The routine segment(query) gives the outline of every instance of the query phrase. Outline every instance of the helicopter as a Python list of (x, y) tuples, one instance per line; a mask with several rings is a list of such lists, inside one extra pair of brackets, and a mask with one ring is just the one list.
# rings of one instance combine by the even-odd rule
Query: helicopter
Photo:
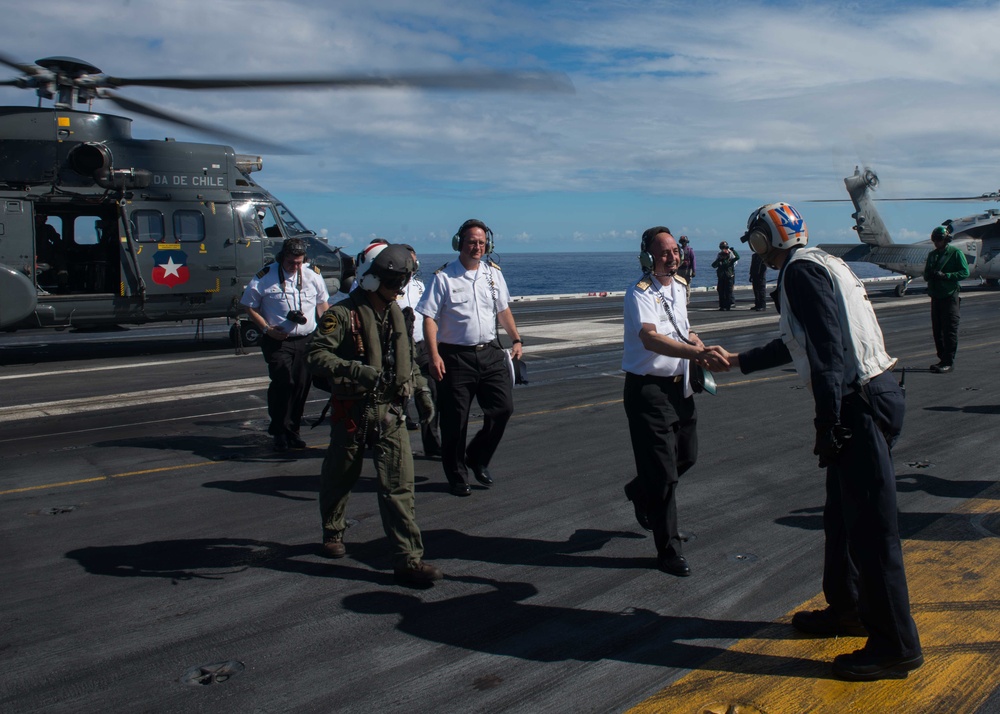
[[(243, 312), (239, 302), (248, 279), (274, 258), (284, 239), (294, 237), (307, 241), (309, 262), (321, 270), (331, 296), (354, 270), (354, 259), (324, 242), (252, 176), (264, 168), (261, 155), (237, 153), (230, 145), (133, 139), (129, 117), (92, 111), (95, 99), (106, 100), (125, 110), (199, 131), (228, 141), (284, 152), (287, 148), (179, 116), (116, 94), (119, 87), (140, 86), (191, 90), (308, 87), (343, 88), (377, 87), (573, 91), (566, 78), (550, 73), (510, 72), (413, 73), (396, 76), (354, 76), (127, 78), (113, 76), (80, 59), (58, 56), (23, 64), (0, 54), (0, 62), (21, 74), (0, 84), (36, 90), (38, 107), (0, 107), (0, 331), (34, 327), (96, 327), (222, 317), (236, 319), (229, 332), (234, 344), (256, 345), (261, 334), (251, 321), (239, 319)], [(53, 100), (52, 108), (41, 107), (44, 100)]]
[[(852, 215), (861, 244), (820, 244), (819, 248), (846, 261), (873, 263), (887, 270), (901, 274), (905, 279), (894, 287), (896, 296), (903, 296), (914, 277), (922, 276), (928, 254), (934, 247), (930, 239), (913, 244), (895, 244), (876, 208), (871, 194), (879, 185), (878, 177), (872, 169), (856, 167), (854, 174), (843, 179), (855, 211)], [(951, 243), (965, 255), (970, 269), (970, 279), (977, 278), (994, 288), (1000, 279), (1000, 210), (990, 209), (980, 214), (942, 221), (952, 235)], [(889, 199), (879, 200), (964, 202), (971, 201), (1000, 201), (1000, 193), (993, 192), (976, 196), (947, 198), (943, 197)], [(832, 202), (830, 198), (810, 202)]]

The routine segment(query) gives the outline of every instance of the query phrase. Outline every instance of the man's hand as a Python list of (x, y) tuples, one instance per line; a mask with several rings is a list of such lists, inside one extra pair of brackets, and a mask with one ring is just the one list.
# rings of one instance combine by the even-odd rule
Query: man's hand
[(852, 436), (851, 429), (838, 425), (830, 427), (818, 428), (813, 453), (819, 457), (818, 466), (825, 469), (835, 463), (847, 442)]
[(709, 346), (705, 346), (701, 353), (696, 358), (696, 363), (714, 372), (729, 371), (730, 367), (726, 350), (718, 345), (713, 345)]
[(429, 363), (429, 370), (430, 374), (436, 381), (440, 382), (443, 378), (446, 370), (443, 360), (439, 355), (430, 356)]
[(940, 271), (936, 271), (933, 273), (933, 277), (940, 280), (946, 279), (946, 275), (944, 272)]

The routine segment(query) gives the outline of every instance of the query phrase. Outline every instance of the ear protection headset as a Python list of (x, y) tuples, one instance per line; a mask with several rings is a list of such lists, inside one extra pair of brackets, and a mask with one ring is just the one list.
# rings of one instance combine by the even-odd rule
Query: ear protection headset
[(655, 236), (661, 233), (666, 233), (670, 234), (670, 229), (664, 226), (657, 226), (648, 229), (642, 233), (639, 258), (640, 265), (644, 273), (652, 272), (655, 262), (653, 257), (649, 251), (650, 244)]
[(469, 219), (462, 224), (452, 239), (452, 249), (458, 252), (461, 248), (464, 233), (471, 228), (480, 228), (486, 233), (486, 243), (485, 254), (491, 254), (494, 249), (494, 235), (490, 228), (483, 222), (477, 219)]

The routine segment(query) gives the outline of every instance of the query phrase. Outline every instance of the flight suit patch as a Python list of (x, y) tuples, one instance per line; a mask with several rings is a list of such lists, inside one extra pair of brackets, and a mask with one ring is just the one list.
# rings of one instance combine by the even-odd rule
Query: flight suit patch
[(339, 323), (336, 315), (331, 311), (327, 311), (321, 318), (319, 325), (320, 334), (327, 335), (333, 332), (337, 327)]

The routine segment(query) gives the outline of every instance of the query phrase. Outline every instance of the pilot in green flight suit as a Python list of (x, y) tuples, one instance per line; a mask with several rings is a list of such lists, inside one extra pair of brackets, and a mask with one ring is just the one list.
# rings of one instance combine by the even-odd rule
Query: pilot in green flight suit
[(359, 287), (323, 314), (307, 355), (310, 371), (330, 384), (331, 441), (321, 469), (320, 506), (323, 529), (323, 554), (334, 559), (346, 555), (343, 537), (346, 526), (345, 515), (350, 493), (362, 471), (365, 446), (371, 446), (378, 479), (379, 508), (383, 527), (394, 548), (394, 573), (397, 583), (426, 588), (443, 577), (439, 569), (423, 560), (423, 541), (414, 516), (414, 471), (408, 433), (405, 424), (405, 402), (413, 393), (422, 421), (432, 419), (434, 408), (426, 382), (416, 366), (414, 348), (402, 312), (395, 301), (416, 269), (410, 251), (401, 245), (373, 244), (364, 252), (359, 270)]

